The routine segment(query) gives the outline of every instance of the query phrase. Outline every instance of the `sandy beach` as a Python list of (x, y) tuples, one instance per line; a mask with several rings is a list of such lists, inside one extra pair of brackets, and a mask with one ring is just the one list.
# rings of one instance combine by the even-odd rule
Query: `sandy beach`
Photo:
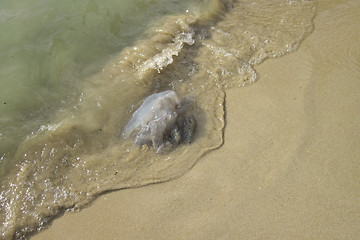
[(257, 83), (244, 87), (226, 89), (226, 114), (225, 141), (222, 147), (207, 154), (188, 172), (179, 178), (169, 182), (133, 189), (120, 190), (101, 196), (88, 207), (76, 213), (69, 212), (54, 220), (51, 227), (30, 238), (34, 240), (47, 239), (133, 239), (357, 239), (360, 235), (360, 141), (360, 51), (358, 39), (360, 39), (360, 2), (356, 0), (332, 1), (318, 1), (318, 11), (314, 21), (315, 29), (295, 53), (276, 59), (268, 60), (256, 67), (259, 77)]

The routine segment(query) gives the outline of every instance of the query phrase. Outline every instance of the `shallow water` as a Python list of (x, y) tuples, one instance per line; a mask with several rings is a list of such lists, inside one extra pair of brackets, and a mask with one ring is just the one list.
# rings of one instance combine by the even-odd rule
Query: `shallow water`
[[(0, 31), (4, 33), (0, 39), (0, 114), (0, 151), (1, 163), (0, 177), (5, 171), (6, 167), (20, 143), (25, 137), (48, 123), (53, 115), (59, 110), (76, 103), (82, 90), (82, 85), (86, 80), (88, 76), (100, 71), (104, 63), (125, 47), (133, 44), (155, 20), (167, 14), (175, 14), (179, 12), (183, 12), (187, 9), (188, 1), (115, 1), (111, 0), (103, 1), (52, 1), (32, 0), (30, 5), (27, 1), (1, 1), (0, 6)], [(202, 2), (198, 1), (191, 6), (194, 12)]]
[[(313, 1), (216, 1), (122, 1), (121, 5), (116, 1), (78, 1), (51, 2), (50, 7), (41, 1), (33, 1), (32, 5), (9, 2), (0, 3), (0, 30), (13, 37), (1, 41), (1, 119), (0, 139), (1, 169), (0, 217), (2, 224), (2, 238), (20, 238), (36, 229), (40, 229), (55, 216), (68, 209), (78, 209), (86, 205), (99, 194), (106, 191), (143, 185), (170, 180), (180, 176), (190, 169), (203, 154), (222, 145), (225, 112), (224, 105), (225, 95), (222, 89), (233, 86), (243, 86), (256, 81), (257, 77), (253, 66), (269, 58), (281, 56), (296, 50), (301, 42), (311, 31), (315, 8)], [(122, 132), (132, 114), (141, 104), (144, 98), (153, 93), (173, 89), (181, 97), (190, 95), (194, 97), (196, 105), (193, 113), (198, 123), (194, 142), (190, 145), (182, 145), (168, 154), (156, 154), (151, 147), (134, 147), (132, 142), (123, 140)]]

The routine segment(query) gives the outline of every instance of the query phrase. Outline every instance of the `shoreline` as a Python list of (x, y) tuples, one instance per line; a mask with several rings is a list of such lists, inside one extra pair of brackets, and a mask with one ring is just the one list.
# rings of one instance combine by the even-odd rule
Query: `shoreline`
[(226, 123), (223, 146), (205, 155), (189, 172), (177, 179), (164, 183), (113, 192), (99, 197), (88, 207), (76, 213), (68, 212), (53, 221), (52, 226), (30, 238), (38, 239), (266, 239), (355, 239), (359, 236), (360, 214), (360, 184), (358, 180), (360, 173), (360, 143), (359, 126), (360, 107), (359, 84), (360, 70), (356, 57), (360, 55), (357, 40), (360, 34), (353, 29), (360, 24), (360, 18), (357, 13), (360, 8), (360, 4), (354, 0), (336, 4), (329, 1), (319, 1), (314, 32), (305, 39), (297, 51), (284, 57), (268, 60), (256, 67), (259, 77), (257, 82), (246, 87), (226, 89)]

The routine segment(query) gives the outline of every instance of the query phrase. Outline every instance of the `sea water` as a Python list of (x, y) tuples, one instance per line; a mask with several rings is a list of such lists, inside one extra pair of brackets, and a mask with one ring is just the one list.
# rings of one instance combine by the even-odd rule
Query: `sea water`
[[(166, 181), (179, 177), (191, 168), (202, 155), (211, 150), (222, 147), (225, 122), (224, 88), (251, 84), (258, 79), (254, 66), (269, 58), (278, 57), (296, 50), (303, 39), (311, 33), (316, 4), (310, 0), (242, 0), (200, 0), (194, 1), (164, 0), (75, 0), (47, 1), (42, 0), (18, 1), (2, 0), (0, 6), (0, 215), (2, 239), (23, 238), (41, 229), (56, 216), (67, 210), (77, 210), (85, 206), (101, 193), (111, 190), (143, 186), (148, 184)], [(123, 131), (133, 113), (148, 95), (166, 90), (174, 90), (179, 97), (192, 96), (195, 100), (194, 116), (198, 126), (193, 143), (189, 145), (181, 145), (171, 152), (157, 155), (152, 148), (134, 146), (132, 142), (123, 138)]]

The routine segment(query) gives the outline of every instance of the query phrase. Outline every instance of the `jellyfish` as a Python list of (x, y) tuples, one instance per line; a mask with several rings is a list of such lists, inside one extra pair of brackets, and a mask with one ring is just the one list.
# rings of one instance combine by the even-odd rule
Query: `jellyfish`
[(131, 119), (125, 128), (123, 134), (125, 139), (129, 139), (134, 131), (138, 131), (135, 138), (134, 145), (152, 145), (157, 153), (165, 152), (182, 142), (189, 144), (192, 140), (196, 127), (196, 122), (194, 116), (189, 113), (193, 106), (193, 97), (186, 97), (180, 100), (174, 91), (170, 90), (153, 94), (147, 97), (139, 108), (134, 113)]

